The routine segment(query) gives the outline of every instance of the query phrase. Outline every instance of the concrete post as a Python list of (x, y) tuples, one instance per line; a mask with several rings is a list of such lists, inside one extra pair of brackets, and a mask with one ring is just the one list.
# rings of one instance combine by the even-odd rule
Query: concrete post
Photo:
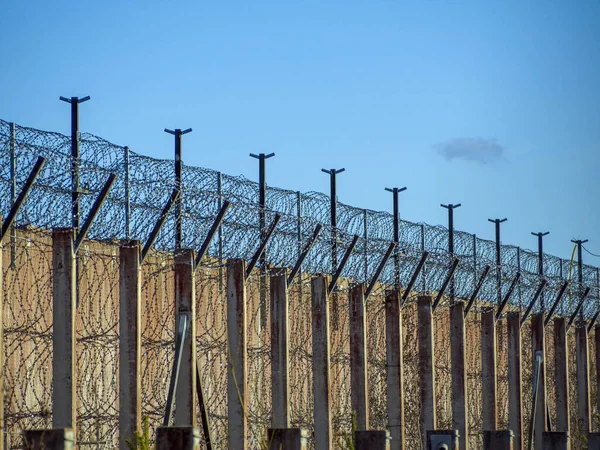
[(543, 450), (569, 450), (569, 434), (565, 432), (543, 432)]
[(521, 312), (508, 312), (507, 317), (508, 351), (508, 385), (509, 407), (509, 427), (515, 434), (513, 443), (516, 450), (523, 450), (523, 422), (522, 399), (522, 370), (521, 361), (522, 357), (521, 348)]
[[(468, 404), (466, 400), (467, 381), (466, 368), (466, 350), (465, 335), (464, 302), (458, 301), (450, 306), (450, 337), (452, 369), (452, 429), (458, 429), (460, 436), (468, 437)], [(468, 450), (468, 438), (463, 438), (460, 442), (460, 450)]]
[(26, 430), (24, 434), (24, 446), (25, 450), (73, 450), (75, 447), (75, 433), (73, 429), (69, 428), (60, 428), (58, 429), (34, 430)]
[[(0, 241), (0, 386), (5, 386), (5, 372), (6, 368), (5, 361), (5, 355), (3, 333), (4, 303), (3, 276), (3, 245)], [(4, 414), (4, 387), (0, 391), (0, 450), (4, 450), (4, 429), (5, 425)], [(3, 223), (3, 219), (1, 214), (0, 217), (0, 227)]]
[(157, 427), (156, 444), (156, 450), (200, 450), (200, 430), (197, 428), (185, 426), (173, 426), (169, 427)]
[(578, 412), (581, 428), (585, 434), (591, 432), (590, 408), (589, 369), (589, 352), (587, 328), (586, 324), (582, 323), (577, 327), (575, 332), (576, 338), (576, 359), (578, 406)]
[(391, 444), (391, 450), (405, 450), (404, 433), (404, 388), (403, 365), (402, 320), (402, 315), (400, 305), (400, 296), (398, 291), (391, 291), (386, 297), (385, 303), (386, 319), (386, 350), (387, 400), (388, 424), (392, 439)]
[(481, 312), (481, 335), (482, 357), (482, 372), (483, 428), (484, 431), (493, 431), (497, 430), (497, 386), (496, 361), (496, 342), (495, 315), (493, 309)]
[(307, 430), (297, 428), (275, 429), (270, 428), (267, 432), (267, 440), (269, 450), (306, 450), (307, 446), (308, 434)]
[(435, 378), (434, 375), (433, 333), (432, 302), (432, 296), (420, 296), (418, 299), (418, 347), (419, 345), (418, 363), (420, 382), (420, 401), (421, 405), (420, 416), (423, 444), (423, 448), (426, 448), (427, 442), (427, 431), (436, 430)]
[(185, 336), (181, 358), (177, 388), (175, 398), (175, 416), (174, 425), (180, 427), (196, 427), (197, 423), (196, 367), (197, 361), (196, 353), (195, 300), (194, 251), (190, 249), (178, 249), (175, 253), (174, 263), (175, 277), (176, 328), (178, 325), (181, 314), (189, 314), (188, 331)]
[(349, 300), (350, 340), (350, 358), (351, 380), (351, 404), (352, 410), (356, 415), (356, 430), (368, 430), (369, 426), (369, 413), (367, 376), (365, 310), (365, 301), (364, 296), (365, 288), (364, 284), (357, 285), (350, 291)]
[(247, 343), (246, 314), (245, 261), (238, 259), (229, 260), (227, 271), (227, 323), (228, 345), (228, 442), (231, 449), (247, 450), (246, 380)]
[(320, 276), (312, 279), (311, 283), (312, 297), (312, 338), (313, 360), (313, 384), (314, 406), (314, 428), (315, 450), (331, 450), (332, 444), (331, 411), (330, 370), (329, 316), (329, 302), (327, 290), (329, 282), (328, 277)]
[(532, 341), (533, 363), (535, 372), (536, 356), (538, 350), (543, 356), (543, 361), (540, 368), (539, 379), (539, 383), (537, 395), (536, 416), (534, 427), (534, 450), (549, 450), (544, 443), (544, 433), (546, 429), (547, 414), (546, 401), (546, 385), (545, 368), (546, 356), (545, 352), (544, 313), (534, 314), (531, 320)]
[(389, 431), (385, 430), (374, 430), (370, 431), (364, 430), (357, 430), (354, 435), (355, 445), (355, 450), (390, 450), (390, 445), (391, 437)]
[(55, 229), (52, 233), (53, 259), (53, 270), (52, 274), (53, 290), (53, 378), (52, 404), (53, 428), (75, 428), (76, 422), (76, 367), (74, 359), (75, 353), (75, 339), (74, 335), (76, 306), (76, 271), (74, 247), (74, 229)]
[(513, 439), (514, 434), (511, 430), (499, 430), (494, 431), (484, 431), (484, 435), (483, 450), (514, 450)]
[(134, 440), (134, 432), (141, 432), (141, 373), (140, 369), (141, 353), (141, 274), (140, 253), (141, 247), (139, 241), (123, 241), (120, 246), (119, 285), (120, 328), (119, 339), (119, 449), (128, 450), (127, 440)]
[(289, 381), (288, 362), (289, 344), (287, 280), (288, 275), (287, 270), (277, 269), (272, 269), (270, 275), (270, 307), (271, 329), (271, 362), (272, 404), (273, 410), (272, 425), (273, 429), (287, 429), (290, 425), (289, 400)]
[(566, 318), (556, 318), (554, 322), (555, 379), (556, 399), (556, 431), (568, 432), (570, 428), (570, 410), (569, 387), (568, 362), (566, 321)]
[[(596, 367), (596, 378), (597, 394), (598, 392), (597, 399), (597, 409), (600, 413), (600, 325), (595, 325), (595, 353), (596, 359), (595, 357)], [(600, 423), (598, 423), (598, 426), (600, 430)], [(600, 417), (598, 421), (600, 422)]]

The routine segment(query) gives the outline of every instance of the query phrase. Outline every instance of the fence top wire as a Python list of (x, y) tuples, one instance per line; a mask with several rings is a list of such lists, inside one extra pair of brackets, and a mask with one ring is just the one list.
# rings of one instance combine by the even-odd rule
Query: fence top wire
[[(340, 262), (354, 235), (360, 236), (358, 242), (341, 275), (356, 282), (370, 283), (393, 237), (393, 216), (389, 213), (357, 208), (338, 202), (336, 231), (330, 227), (330, 197), (318, 192), (302, 193), (268, 186), (266, 201), (266, 226), (278, 213), (282, 218), (267, 247), (267, 262), (274, 266), (292, 267), (317, 224), (323, 225), (323, 229), (303, 267), (305, 273), (331, 273), (333, 257)], [(111, 172), (117, 175), (116, 181), (87, 236), (96, 240), (137, 239), (145, 242), (175, 187), (173, 160), (150, 158), (88, 133), (80, 133), (80, 157), (78, 161), (81, 211), (84, 218)], [(0, 214), (6, 216), (37, 157), (42, 155), (48, 159), (15, 222), (16, 227), (29, 225), (46, 229), (71, 226), (71, 179), (73, 163), (69, 136), (25, 127), (0, 120)], [(183, 246), (199, 249), (223, 202), (228, 199), (232, 204), (221, 226), (221, 231), (209, 247), (210, 263), (218, 267), (227, 258), (252, 258), (260, 238), (259, 184), (242, 177), (226, 175), (214, 170), (184, 165), (181, 186), (183, 234)], [(487, 265), (491, 268), (478, 296), (479, 301), (496, 303), (498, 299), (498, 277), (500, 281), (500, 297), (506, 295), (516, 274), (520, 273), (521, 277), (510, 299), (510, 305), (527, 308), (540, 282), (537, 252), (506, 245), (501, 246), (502, 265), (497, 267), (495, 243), (465, 232), (454, 231), (454, 256), (460, 260), (452, 286), (456, 298), (469, 298)], [(453, 258), (448, 253), (448, 228), (400, 220), (398, 251), (401, 285), (407, 286), (424, 251), (430, 252), (430, 256), (414, 287), (414, 291), (436, 293), (442, 288)], [(592, 317), (600, 306), (600, 277), (598, 268), (584, 264), (582, 269), (583, 287), (579, 285), (578, 265), (572, 261), (545, 254), (543, 260), (547, 287), (544, 292), (544, 310), (548, 310), (565, 280), (571, 284), (557, 311), (569, 315), (578, 304), (573, 299), (589, 286), (590, 292), (582, 309), (585, 316)], [(171, 208), (154, 247), (167, 251), (173, 250), (175, 239), (176, 208)], [(381, 273), (378, 295), (395, 281), (395, 267), (392, 257)], [(539, 300), (534, 311), (540, 311)]]

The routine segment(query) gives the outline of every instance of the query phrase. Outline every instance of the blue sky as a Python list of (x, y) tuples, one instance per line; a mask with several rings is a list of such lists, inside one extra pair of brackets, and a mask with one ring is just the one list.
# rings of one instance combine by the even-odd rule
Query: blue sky
[[(0, 117), (23, 125), (69, 133), (69, 108), (57, 97), (90, 95), (93, 100), (81, 106), (81, 129), (145, 154), (162, 158), (172, 158), (172, 137), (161, 131), (165, 128), (194, 128), (184, 139), (184, 162), (257, 180), (257, 163), (248, 153), (277, 153), (268, 163), (268, 184), (300, 191), (328, 191), (328, 178), (319, 169), (346, 167), (346, 172), (338, 176), (339, 201), (376, 210), (391, 210), (391, 195), (383, 187), (409, 186), (401, 198), (402, 218), (445, 225), (447, 215), (439, 203), (463, 203), (455, 217), (455, 228), (492, 240), (494, 228), (486, 219), (509, 217), (503, 228), (503, 243), (535, 249), (537, 242), (530, 231), (551, 231), (545, 242), (546, 251), (570, 259), (573, 238), (588, 238), (588, 249), (600, 254), (599, 172), (600, 118), (600, 2), (426, 1), (375, 0), (365, 1), (327, 1), (180, 2), (136, 1), (71, 2), (58, 1), (11, 2), (3, 6), (0, 18)], [(597, 265), (600, 260), (584, 253), (584, 262)]]

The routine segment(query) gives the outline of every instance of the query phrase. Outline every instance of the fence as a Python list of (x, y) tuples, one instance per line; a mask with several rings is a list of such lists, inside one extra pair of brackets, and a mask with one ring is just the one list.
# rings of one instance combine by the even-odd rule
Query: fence
[[(16, 220), (16, 227), (4, 245), (4, 346), (6, 354), (5, 448), (18, 448), (24, 428), (49, 428), (53, 420), (52, 405), (52, 244), (49, 229), (71, 226), (72, 206), (70, 140), (66, 136), (20, 127), (0, 121), (0, 211), (6, 217), (37, 155), (48, 158)], [(77, 255), (76, 371), (78, 444), (98, 448), (114, 448), (118, 443), (119, 290), (120, 239), (139, 239), (145, 243), (174, 187), (171, 162), (149, 159), (85, 133), (81, 138), (80, 174), (82, 217), (90, 209), (109, 173), (117, 173), (116, 182)], [(506, 312), (526, 308), (535, 296), (543, 279), (547, 281), (545, 306), (536, 300), (532, 313), (547, 312), (567, 280), (569, 284), (563, 300), (554, 312), (560, 317), (572, 316), (581, 297), (581, 287), (591, 288), (580, 317), (588, 321), (598, 309), (598, 268), (582, 265), (582, 286), (570, 280), (579, 278), (577, 264), (544, 254), (545, 276), (538, 275), (538, 254), (503, 245), (500, 266), (496, 265), (495, 243), (456, 231), (453, 256), (447, 251), (448, 229), (402, 221), (400, 228), (400, 280), (406, 289), (413, 275), (419, 275), (404, 311), (402, 332), (406, 396), (405, 434), (408, 448), (420, 448), (421, 374), (418, 369), (417, 294), (444, 292), (452, 262), (460, 260), (454, 278), (455, 298), (468, 299), (483, 278), (484, 281), (466, 323), (466, 360), (469, 440), (473, 448), (481, 448), (483, 427), (481, 341), (481, 313), (499, 298), (495, 276), (482, 277), (486, 265), (501, 274), (501, 296), (509, 301)], [(328, 225), (330, 201), (322, 194), (267, 189), (267, 223), (278, 213), (282, 217), (267, 246), (267, 261), (273, 266), (292, 268), (317, 224), (325, 225), (289, 292), (291, 424), (313, 430), (311, 294), (311, 274), (332, 272), (332, 235), (341, 252), (359, 235), (331, 301), (331, 387), (333, 394), (332, 419), (336, 437), (349, 430), (352, 416), (351, 387), (349, 293), (358, 282), (369, 284), (393, 239), (393, 215), (362, 210), (339, 204), (336, 233)], [(183, 166), (183, 247), (199, 248), (225, 199), (233, 202), (197, 274), (196, 347), (216, 448), (226, 448), (228, 411), (227, 384), (227, 318), (224, 298), (227, 284), (227, 259), (251, 259), (261, 238), (258, 184), (204, 169)], [(164, 413), (175, 340), (174, 262), (173, 253), (175, 214), (170, 213), (142, 270), (142, 410), (156, 427)], [(248, 389), (249, 441), (255, 449), (271, 421), (270, 383), (271, 337), (263, 320), (269, 309), (268, 273), (255, 269), (248, 280)], [(395, 281), (394, 265), (386, 264), (366, 304), (370, 423), (373, 428), (386, 428), (387, 418), (385, 294)], [(445, 294), (434, 317), (435, 393), (438, 428), (452, 428), (452, 373), (449, 312), (452, 299)], [(508, 426), (508, 367), (506, 315), (498, 322), (498, 426)], [(532, 362), (528, 333), (523, 334), (524, 419), (530, 409)], [(572, 435), (578, 449), (581, 416), (574, 401), (571, 405)], [(557, 392), (553, 385), (555, 360), (548, 358), (548, 403), (552, 405)], [(571, 371), (571, 390), (577, 383), (579, 371)], [(431, 253), (422, 270), (418, 270), (424, 252)], [(554, 344), (551, 332), (546, 337), (549, 355)], [(592, 373), (591, 393), (596, 398), (596, 378)], [(556, 421), (557, 407), (550, 406), (550, 416)], [(569, 367), (576, 367), (574, 353), (569, 355)], [(598, 410), (593, 401), (590, 415)]]

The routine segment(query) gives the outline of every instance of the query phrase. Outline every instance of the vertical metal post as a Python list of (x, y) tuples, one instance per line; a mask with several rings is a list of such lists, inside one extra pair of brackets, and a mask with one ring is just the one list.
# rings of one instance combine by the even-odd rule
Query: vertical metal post
[[(298, 256), (302, 253), (303, 249), (302, 236), (302, 194), (297, 190), (296, 195), (297, 225), (297, 236)], [(298, 273), (299, 285), (299, 298), (302, 299), (303, 294), (302, 271), (302, 265), (300, 265)]]
[[(16, 146), (16, 125), (11, 122), (10, 125), (10, 189), (11, 207), (14, 205), (17, 197), (16, 184), (17, 163)], [(16, 263), (16, 233), (13, 226), (10, 235), (11, 259), (11, 267), (14, 268)], [(2, 444), (0, 441), (0, 447)]]
[(130, 239), (131, 225), (131, 212), (130, 189), (130, 151), (128, 146), (124, 146), (124, 158), (125, 180), (124, 179), (125, 187), (125, 228), (126, 239), (129, 240)]
[(345, 169), (343, 168), (338, 170), (334, 169), (327, 170), (322, 168), (321, 171), (330, 175), (330, 214), (331, 236), (332, 241), (331, 246), (331, 273), (334, 274), (337, 270), (337, 198), (337, 194), (336, 175), (345, 171)]
[(496, 271), (497, 293), (497, 304), (500, 305), (502, 301), (502, 266), (501, 245), (500, 228), (500, 224), (507, 221), (506, 217), (503, 219), (488, 219), (488, 221), (495, 224), (495, 236), (496, 258)]
[(407, 187), (399, 188), (395, 187), (393, 188), (385, 188), (385, 190), (392, 193), (393, 197), (393, 238), (396, 245), (394, 252), (394, 286), (395, 290), (399, 290), (401, 286), (400, 277), (400, 257), (399, 234), (400, 215), (399, 210), (399, 193), (407, 190)]
[[(223, 247), (224, 243), (223, 240), (223, 235), (222, 224), (220, 224), (217, 233), (218, 246), (219, 268), (219, 281), (220, 279), (219, 287), (219, 291), (222, 291), (223, 283), (223, 270), (222, 266), (223, 262)], [(220, 211), (223, 204), (222, 181), (222, 173), (217, 171), (217, 185), (218, 207)]]
[(364, 209), (363, 214), (363, 229), (364, 251), (363, 255), (364, 261), (364, 283), (368, 283), (369, 279), (368, 264), (368, 250), (369, 252), (368, 245), (368, 213), (367, 209)]
[[(259, 191), (259, 209), (258, 214), (260, 243), (264, 241), (266, 234), (266, 194), (267, 190), (266, 183), (266, 160), (276, 155), (273, 152), (267, 155), (263, 153), (257, 154), (249, 153), (252, 158), (258, 159), (259, 163), (259, 181), (258, 185)], [(265, 329), (267, 320), (266, 295), (267, 252), (266, 249), (261, 254), (259, 259), (260, 275), (259, 289), (260, 293), (260, 329)]]
[[(422, 285), (421, 294), (425, 295), (427, 290), (426, 279), (427, 267), (427, 263), (426, 260), (423, 266), (421, 277), (422, 281)], [(421, 227), (421, 253), (424, 254), (425, 252), (425, 225), (421, 223), (420, 229)]]
[[(517, 247), (517, 273), (522, 273), (521, 270), (521, 251), (520, 247)], [(521, 309), (522, 305), (522, 284), (520, 280), (517, 287), (519, 308), (520, 307)], [(543, 295), (543, 290), (542, 293)]]
[[(450, 260), (449, 264), (451, 265), (454, 259), (454, 209), (459, 207), (462, 205), (461, 204), (457, 204), (439, 205), (448, 210), (448, 227), (449, 231), (448, 246)], [(450, 286), (449, 290), (450, 300), (451, 304), (453, 304), (455, 299), (455, 290), (454, 275), (452, 275), (450, 282)]]
[[(570, 240), (577, 245), (578, 253), (578, 297), (582, 295), (584, 291), (583, 282), (583, 275), (582, 271), (583, 267), (582, 254), (582, 244), (587, 243), (589, 240), (583, 240), (577, 239), (579, 240)], [(584, 309), (583, 306), (580, 310), (580, 320), (583, 321), (583, 313)]]
[(473, 268), (474, 266), (473, 273), (473, 289), (475, 290), (477, 287), (478, 280), (477, 271), (477, 239), (476, 234), (473, 234)]
[[(530, 233), (538, 238), (538, 274), (542, 279), (544, 276), (544, 263), (543, 242), (543, 237), (549, 234), (549, 232), (539, 232), (535, 233)], [(544, 292), (542, 292), (540, 296), (540, 302), (541, 310), (544, 311), (545, 307), (545, 303)]]
[(183, 226), (182, 215), (183, 215), (182, 172), (183, 163), (182, 158), (182, 136), (193, 131), (191, 128), (184, 130), (179, 129), (171, 130), (165, 128), (165, 132), (174, 136), (175, 140), (175, 162), (174, 166), (175, 176), (175, 188), (179, 194), (177, 201), (175, 223), (175, 249), (180, 249), (182, 246), (182, 230)]
[(72, 227), (77, 232), (79, 231), (80, 213), (80, 206), (79, 201), (80, 187), (79, 183), (80, 149), (79, 120), (79, 104), (90, 100), (89, 96), (82, 98), (76, 97), (66, 98), (61, 96), (59, 99), (71, 105), (71, 156), (72, 160), (71, 175), (72, 215)]

